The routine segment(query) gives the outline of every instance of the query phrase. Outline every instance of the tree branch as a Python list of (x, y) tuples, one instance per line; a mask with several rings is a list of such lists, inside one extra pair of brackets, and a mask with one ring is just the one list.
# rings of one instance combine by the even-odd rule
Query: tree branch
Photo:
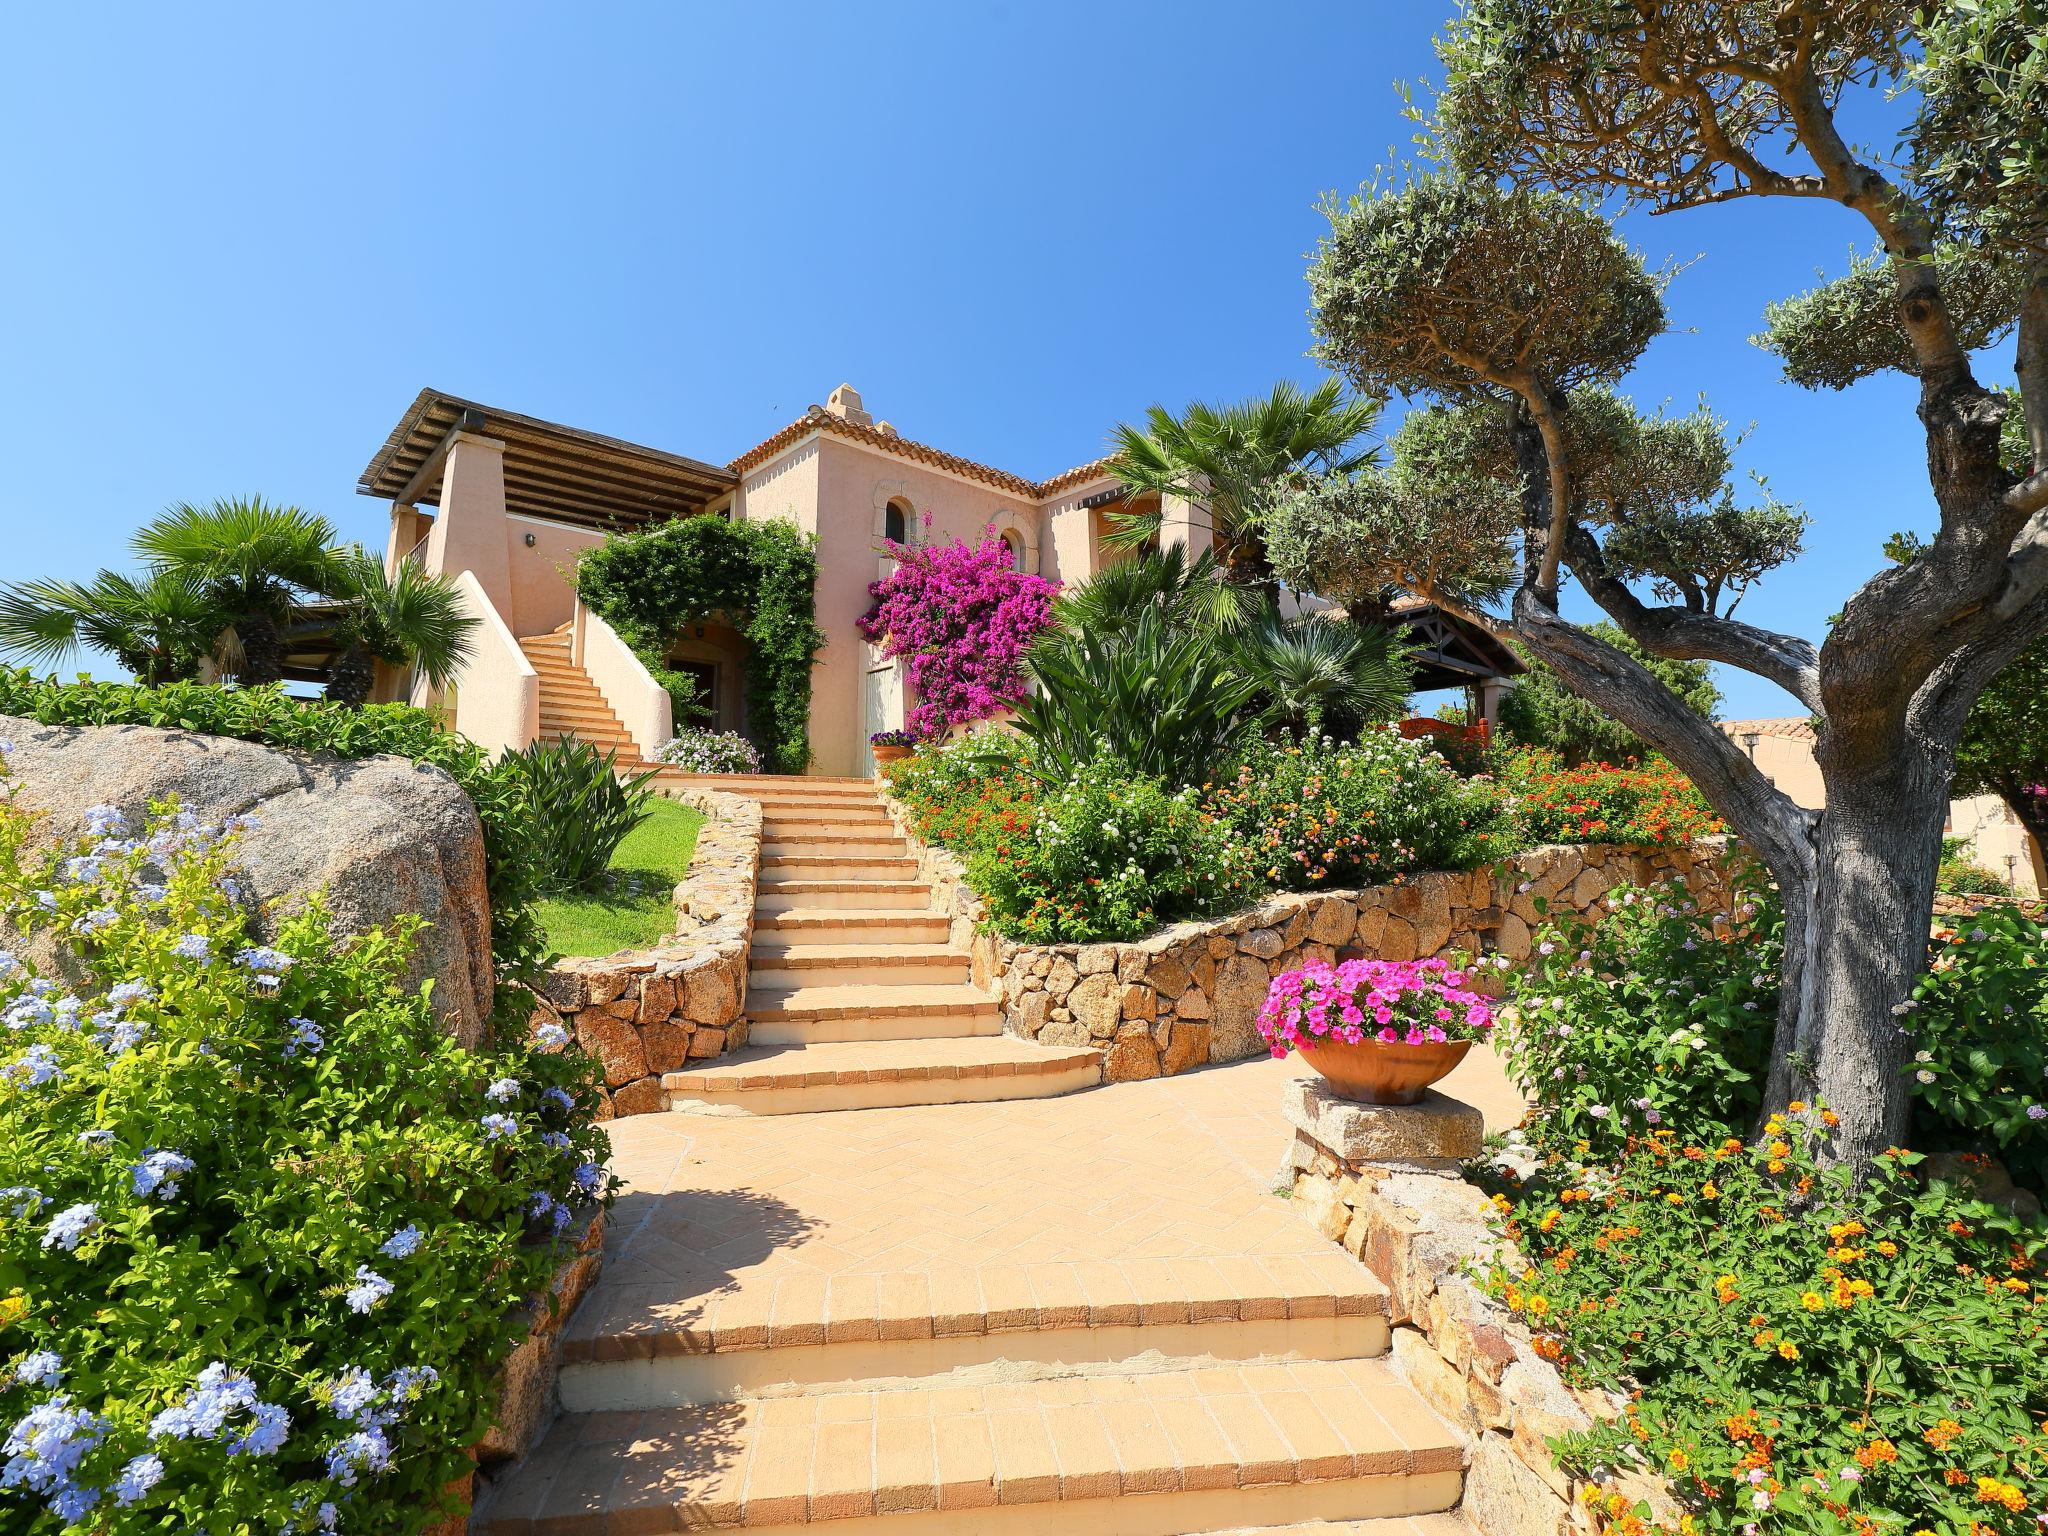
[(1597, 540), (1583, 525), (1573, 523), (1567, 533), (1566, 554), (1571, 569), (1593, 599), (1631, 639), (1654, 654), (1679, 659), (1714, 661), (1734, 666), (1778, 684), (1813, 712), (1821, 713), (1818, 649), (1802, 638), (1770, 631), (1698, 608), (1646, 605), (1623, 582), (1609, 574)]
[(1516, 596), (1513, 612), (1516, 635), (1580, 696), (1592, 700), (1668, 757), (1696, 786), (1737, 835), (1753, 849), (1790, 893), (1806, 888), (1812, 869), (1811, 829), (1816, 818), (1775, 787), (1719, 727), (1692, 711), (1645, 667), (1614, 646), (1568, 622), (1525, 585)]

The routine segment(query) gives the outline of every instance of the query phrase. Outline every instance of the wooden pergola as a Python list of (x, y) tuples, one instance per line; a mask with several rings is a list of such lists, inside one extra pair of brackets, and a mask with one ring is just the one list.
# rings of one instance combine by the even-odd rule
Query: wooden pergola
[(608, 531), (693, 515), (737, 485), (737, 475), (724, 467), (481, 404), (430, 389), (421, 391), (358, 480), (358, 493), (401, 504), (438, 504), (443, 466), (451, 439), (461, 432), (502, 441), (506, 511)]
[(1419, 692), (1458, 687), (1477, 689), (1483, 685), (1523, 675), (1528, 668), (1510, 646), (1479, 626), (1426, 602), (1412, 601), (1395, 604), (1388, 614), (1388, 623), (1418, 648), (1414, 689)]

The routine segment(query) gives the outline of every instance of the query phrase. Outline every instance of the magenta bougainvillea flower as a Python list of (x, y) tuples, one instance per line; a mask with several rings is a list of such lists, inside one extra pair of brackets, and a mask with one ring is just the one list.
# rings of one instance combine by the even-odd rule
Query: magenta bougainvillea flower
[(1273, 977), (1257, 1026), (1277, 1058), (1298, 1047), (1310, 1048), (1327, 1037), (1354, 1044), (1367, 1040), (1411, 1044), (1486, 1037), (1494, 1022), (1492, 1000), (1470, 989), (1468, 973), (1436, 956), (1415, 961), (1348, 960), (1334, 966), (1317, 960)]
[(858, 624), (864, 638), (882, 645), (885, 656), (907, 658), (907, 675), (918, 699), (905, 724), (920, 738), (936, 737), (950, 727), (994, 717), (1027, 695), (1022, 659), (1031, 642), (1050, 625), (1057, 583), (1012, 569), (1010, 548), (993, 534), (974, 547), (961, 542), (918, 548), (890, 542), (887, 547), (899, 564), (888, 577), (870, 584), (871, 608)]

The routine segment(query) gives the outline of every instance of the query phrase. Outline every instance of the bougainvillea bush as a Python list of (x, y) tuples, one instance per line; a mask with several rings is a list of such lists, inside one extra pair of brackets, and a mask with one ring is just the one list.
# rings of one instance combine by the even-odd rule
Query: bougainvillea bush
[[(1486, 1277), (1490, 1289), (1529, 1324), (1539, 1349), (1576, 1384), (1620, 1389), (1630, 1397), (1620, 1419), (1553, 1442), (1564, 1466), (1608, 1488), (1599, 1510), (1606, 1531), (1869, 1536), (2039, 1536), (2048, 1501), (2048, 1318), (2040, 1297), (2048, 1231), (1916, 1176), (1917, 1153), (1888, 1152), (1859, 1181), (1846, 1165), (1822, 1171), (1814, 1155), (1834, 1118), (1822, 1107), (1797, 1103), (1753, 1144), (1667, 1125), (1630, 1140), (1616, 1157), (1590, 1159), (1557, 1136), (1529, 1179), (1504, 1185), (1495, 1200), (1520, 1257)], [(1661, 1474), (1684, 1511), (1676, 1521), (1612, 1489), (1615, 1474), (1635, 1467)]]
[(1406, 738), (1392, 726), (1371, 728), (1355, 743), (1339, 744), (1327, 738), (1301, 743), (1258, 743), (1209, 789), (1204, 802), (1242, 844), (1265, 883), (1286, 890), (1374, 885), (1413, 869), (1468, 869), (1515, 851), (1517, 834), (1492, 783), (1460, 777), (1427, 741)]
[(317, 902), (283, 923), (271, 946), (251, 941), (230, 864), (238, 829), (200, 826), (167, 803), (146, 827), (130, 829), (110, 807), (93, 811), (89, 840), (36, 859), (25, 850), (26, 816), (0, 799), (0, 929), (70, 952), (63, 971), (37, 976), (18, 952), (0, 963), (0, 1526), (12, 1531), (128, 1536), (164, 1531), (410, 1532), (444, 1512), (442, 1493), (494, 1411), (493, 1372), (525, 1328), (522, 1303), (541, 1288), (592, 1205), (610, 1197), (589, 1064), (558, 1029), (522, 1047), (487, 1054), (465, 1051), (438, 1030), (426, 996), (399, 982), (414, 921), (348, 940), (332, 934)]
[(1541, 930), (1502, 1019), (1502, 1041), (1512, 1072), (1552, 1133), (1599, 1150), (1617, 1148), (1661, 1125), (1686, 1125), (1695, 1134), (1749, 1134), (1760, 1108), (1775, 1023), (1784, 920), (1754, 867), (1736, 865), (1727, 908), (1702, 907), (1679, 879), (1645, 889), (1621, 888), (1609, 893), (1606, 912), (1589, 919), (1570, 914)]
[(1493, 999), (1471, 989), (1472, 972), (1462, 964), (1439, 956), (1412, 961), (1348, 960), (1332, 965), (1319, 960), (1274, 976), (1258, 1018), (1258, 1028), (1276, 1059), (1299, 1047), (1312, 1050), (1321, 1039), (1357, 1044), (1369, 1039), (1389, 1044), (1421, 1044), (1486, 1038), (1494, 1024)]
[(1568, 768), (1557, 754), (1542, 748), (1503, 749), (1494, 756), (1494, 771), (1509, 796), (1530, 843), (1610, 843), (1634, 846), (1672, 846), (1723, 833), (1726, 828), (1690, 780), (1662, 758), (1622, 768), (1596, 762)]
[(1031, 643), (1051, 625), (1056, 583), (1013, 569), (1011, 549), (993, 534), (973, 547), (961, 542), (922, 547), (888, 543), (897, 568), (868, 588), (874, 603), (858, 624), (863, 637), (882, 646), (885, 656), (907, 658), (908, 680), (917, 698), (906, 725), (921, 738), (936, 737), (952, 727), (992, 718), (1024, 698), (1028, 690), (1021, 663)]

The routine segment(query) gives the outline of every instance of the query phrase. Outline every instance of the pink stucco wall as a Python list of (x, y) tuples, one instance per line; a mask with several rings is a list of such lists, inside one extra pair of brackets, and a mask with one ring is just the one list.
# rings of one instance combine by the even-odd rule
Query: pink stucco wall
[[(509, 610), (503, 615), (515, 634), (526, 637), (551, 631), (570, 621), (574, 610), (574, 563), (580, 554), (605, 542), (602, 532), (532, 517), (506, 514), (503, 519), (509, 582)], [(531, 548), (525, 542), (530, 535), (535, 541)]]

